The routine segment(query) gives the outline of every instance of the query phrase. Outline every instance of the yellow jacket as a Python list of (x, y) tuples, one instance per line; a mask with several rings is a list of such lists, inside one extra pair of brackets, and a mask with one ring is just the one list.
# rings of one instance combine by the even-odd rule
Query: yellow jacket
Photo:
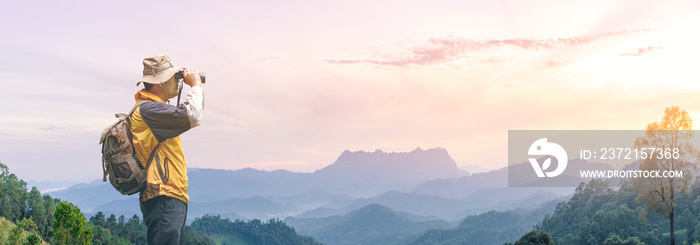
[[(200, 124), (203, 106), (203, 92), (201, 87), (197, 86), (192, 88), (187, 96), (187, 101), (175, 106), (164, 103), (160, 97), (144, 90), (138, 91), (135, 95), (136, 101), (145, 100), (152, 101), (144, 103), (135, 110), (131, 119), (131, 129), (133, 145), (139, 162), (145, 167), (150, 154), (159, 142), (157, 154), (152, 161), (147, 173), (147, 188), (140, 193), (140, 201), (146, 201), (158, 196), (167, 196), (181, 200), (185, 203), (189, 203), (187, 167), (181, 140), (179, 135)], [(163, 168), (158, 168), (158, 161)]]

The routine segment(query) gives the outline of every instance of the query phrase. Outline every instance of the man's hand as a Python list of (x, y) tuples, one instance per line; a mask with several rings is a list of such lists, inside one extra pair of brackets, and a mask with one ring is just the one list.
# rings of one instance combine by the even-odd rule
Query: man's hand
[(192, 87), (199, 86), (201, 86), (201, 79), (199, 75), (199, 74), (200, 73), (193, 69), (184, 69), (183, 74), (184, 79), (184, 83)]

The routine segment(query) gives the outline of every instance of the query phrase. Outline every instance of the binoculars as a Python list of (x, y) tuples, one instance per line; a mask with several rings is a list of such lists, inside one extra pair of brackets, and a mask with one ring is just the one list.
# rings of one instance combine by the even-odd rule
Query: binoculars
[[(174, 76), (174, 77), (178, 82), (179, 80), (178, 91), (178, 97), (176, 106), (180, 104), (180, 99), (183, 87), (184, 78), (183, 74), (183, 70), (179, 70)], [(205, 72), (199, 72), (199, 76), (201, 80), (201, 83), (204, 84), (206, 80), (206, 77)]]
[[(179, 81), (183, 79), (184, 78), (183, 74), (183, 70), (180, 70), (174, 75), (175, 79)], [(205, 83), (206, 80), (206, 76), (205, 72), (199, 72), (199, 76), (201, 80), (201, 83)]]

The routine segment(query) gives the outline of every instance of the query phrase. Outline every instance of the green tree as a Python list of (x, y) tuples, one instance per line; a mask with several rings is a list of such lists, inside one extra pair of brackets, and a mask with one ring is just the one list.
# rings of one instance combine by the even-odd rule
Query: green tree
[[(36, 226), (31, 218), (26, 218), (17, 222), (15, 227), (11, 231), (9, 238), (9, 244), (41, 244), (41, 239), (36, 233)], [(26, 239), (24, 238), (23, 231), (31, 232), (26, 235)]]
[(13, 245), (17, 245), (21, 244), (22, 238), (22, 228), (18, 227), (20, 226), (16, 226), (10, 231), (8, 244)]
[[(11, 204), (10, 197), (5, 193), (1, 194), (3, 195), (1, 199), (0, 197), (0, 216), (6, 217), (6, 218), (10, 219), (13, 214)], [(3, 189), (0, 185), (0, 190)]]
[(106, 221), (104, 228), (107, 228), (113, 234), (117, 234), (117, 220), (115, 215), (113, 214), (111, 214), (109, 218)]
[(105, 228), (106, 221), (104, 213), (101, 211), (100, 210), (97, 214), (90, 218), (89, 222), (96, 226)]
[(25, 245), (37, 245), (42, 243), (42, 239), (36, 233), (32, 233), (27, 237)]
[(55, 210), (55, 203), (58, 199), (53, 199), (50, 195), (46, 194), (42, 196), (46, 220), (45, 218), (44, 224), (39, 226), (39, 232), (45, 240), (50, 240), (51, 237), (53, 237), (53, 233), (51, 225), (53, 223)]
[(700, 223), (699, 221), (696, 225), (694, 233), (692, 235), (692, 239), (696, 241), (700, 241)]
[[(119, 217), (118, 222), (113, 213), (110, 217), (106, 219), (103, 212), (99, 212), (88, 220), (90, 220), (88, 225), (93, 227), (93, 244), (120, 244), (124, 243), (129, 244), (147, 244), (147, 237), (145, 224), (141, 223), (141, 218), (137, 215), (132, 216), (127, 222), (126, 219), (123, 215)], [(187, 244), (193, 244), (188, 242)]]
[(514, 243), (514, 245), (552, 245), (554, 244), (550, 235), (545, 231), (541, 231), (539, 232), (535, 230), (534, 230), (527, 233)]
[(93, 236), (92, 229), (87, 227), (86, 223), (86, 219), (79, 208), (65, 201), (61, 201), (57, 206), (54, 215), (54, 222), (52, 226), (55, 236), (53, 241), (57, 244), (92, 244), (91, 240)]
[(42, 241), (40, 236), (35, 233), (33, 233), (28, 236), (27, 237), (27, 242), (23, 244), (30, 245), (37, 245), (41, 244)]
[(213, 245), (214, 243), (212, 240), (201, 232), (194, 230), (191, 226), (187, 226), (185, 227), (186, 239), (186, 244), (195, 245)]
[(36, 231), (44, 231), (46, 226), (49, 224), (46, 221), (47, 214), (44, 205), (43, 200), (41, 194), (36, 187), (33, 187), (29, 194), (27, 201), (28, 210), (27, 213), (29, 218), (33, 220), (36, 225)]
[(34, 221), (30, 218), (26, 218), (22, 220), (17, 222), (16, 225), (22, 229), (28, 231), (32, 232), (36, 232), (37, 231), (37, 227)]
[(12, 221), (18, 221), (25, 217), (27, 209), (27, 191), (26, 182), (20, 179), (14, 174), (10, 173), (8, 167), (0, 162), (0, 198), (0, 215)]
[(9, 175), (9, 171), (8, 167), (0, 162), (0, 216), (2, 216), (8, 218), (11, 212), (10, 202), (10, 198), (8, 194), (7, 188), (5, 186), (5, 180), (8, 175)]
[(609, 186), (607, 181), (594, 179), (587, 184), (582, 182), (575, 190), (574, 195), (568, 202), (561, 202), (556, 206), (555, 211), (552, 215), (546, 215), (537, 229), (545, 230), (553, 236), (558, 237), (563, 237), (567, 234), (576, 234), (578, 227), (570, 224), (580, 224), (586, 216), (591, 217), (607, 202), (614, 198), (613, 191)]
[(139, 243), (132, 243), (125, 239), (112, 234), (105, 228), (96, 226), (90, 223), (89, 222), (88, 227), (92, 228), (93, 234), (92, 241), (94, 245), (121, 245), (142, 244), (146, 244), (145, 242)]
[[(678, 106), (666, 107), (664, 118), (659, 122), (653, 122), (647, 125), (645, 135), (636, 139), (634, 147), (638, 149), (647, 148), (661, 149), (652, 152), (640, 165), (640, 170), (651, 171), (682, 171), (682, 178), (633, 178), (633, 189), (639, 192), (636, 201), (645, 204), (644, 212), (639, 216), (643, 220), (648, 212), (657, 213), (663, 217), (668, 217), (670, 222), (670, 234), (671, 244), (675, 245), (675, 199), (678, 194), (688, 192), (690, 188), (693, 170), (697, 159), (694, 147), (690, 141), (694, 134), (692, 130), (692, 120), (686, 111), (682, 110)], [(665, 154), (668, 150), (672, 154)]]
[(2, 207), (3, 215), (7, 218), (13, 221), (21, 220), (25, 215), (27, 207), (26, 202), (27, 196), (27, 192), (26, 183), (22, 180), (18, 179), (16, 175), (11, 173), (2, 178), (2, 185), (5, 192), (4, 194), (7, 199), (3, 201)]
[(188, 233), (188, 244), (214, 244), (206, 235), (228, 238), (237, 238), (234, 240), (243, 241), (248, 244), (271, 244), (269, 245), (280, 244), (288, 245), (299, 244), (311, 245), (320, 244), (314, 238), (300, 235), (299, 236), (293, 228), (288, 226), (280, 220), (272, 219), (267, 222), (262, 222), (261, 220), (255, 219), (246, 222), (238, 220), (232, 222), (228, 219), (223, 219), (219, 216), (203, 215), (205, 216), (196, 218), (192, 225), (191, 229), (205, 234), (194, 235), (200, 239), (197, 241), (189, 241), (190, 233)]
[(118, 219), (118, 222), (116, 227), (116, 231), (113, 231), (113, 234), (116, 234), (121, 237), (126, 237), (126, 233), (125, 224), (126, 219), (124, 215), (120, 215)]
[(644, 245), (644, 243), (640, 241), (640, 239), (636, 237), (631, 237), (625, 240), (622, 240), (619, 235), (615, 234), (611, 234), (604, 242), (604, 245)]
[(124, 234), (126, 239), (135, 244), (143, 244), (147, 243), (147, 231), (145, 225), (142, 224), (141, 219), (138, 215), (135, 215), (126, 222), (125, 226), (125, 230)]
[(7, 176), (8, 174), (9, 176), (9, 168), (0, 161), (0, 178), (3, 178)]

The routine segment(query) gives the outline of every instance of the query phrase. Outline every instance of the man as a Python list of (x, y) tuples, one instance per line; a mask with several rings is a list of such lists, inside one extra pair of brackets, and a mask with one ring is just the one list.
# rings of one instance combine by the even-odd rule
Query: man
[[(136, 101), (147, 100), (134, 111), (131, 120), (131, 128), (133, 144), (139, 162), (145, 167), (152, 151), (157, 151), (147, 172), (147, 188), (140, 193), (140, 205), (147, 230), (148, 244), (184, 244), (185, 236), (184, 232), (187, 211), (188, 195), (188, 180), (185, 159), (181, 140), (179, 135), (190, 129), (199, 125), (202, 117), (203, 103), (203, 92), (199, 75), (196, 70), (179, 68), (174, 66), (170, 57), (164, 52), (143, 60), (143, 77), (137, 85), (143, 82), (145, 88), (135, 94)], [(173, 77), (181, 69), (183, 73), (184, 82), (191, 87), (185, 102), (178, 105), (169, 105), (164, 102), (178, 95), (178, 81)]]

